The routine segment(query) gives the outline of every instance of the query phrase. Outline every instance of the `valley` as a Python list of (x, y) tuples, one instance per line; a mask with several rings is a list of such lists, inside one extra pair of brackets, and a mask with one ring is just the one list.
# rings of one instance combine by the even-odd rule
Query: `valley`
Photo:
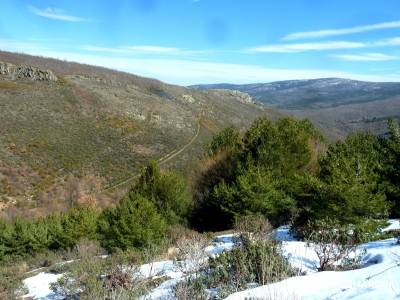
[(385, 122), (387, 118), (400, 119), (400, 83), (382, 82), (366, 82), (337, 78), (323, 78), (308, 80), (293, 80), (265, 83), (241, 85), (227, 84), (197, 85), (191, 87), (202, 90), (217, 89), (225, 89), (241, 91), (247, 93), (255, 100), (266, 105), (280, 110), (284, 113), (300, 118), (308, 118), (314, 121), (330, 139), (334, 140), (344, 138), (347, 134), (361, 130), (366, 130), (381, 135), (386, 132)]

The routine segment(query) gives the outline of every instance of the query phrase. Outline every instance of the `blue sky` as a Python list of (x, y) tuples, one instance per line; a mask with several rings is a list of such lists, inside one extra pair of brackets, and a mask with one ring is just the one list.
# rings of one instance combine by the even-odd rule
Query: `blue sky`
[(0, 0), (0, 49), (58, 58), (103, 66), (159, 79), (169, 83), (182, 84), (229, 82), (235, 83), (267, 82), (280, 80), (329, 77), (341, 77), (373, 81), (400, 81), (400, 0), (282, 0), (278, 1), (262, 0), (116, 0), (112, 1), (90, 0), (70, 1), (54, 0)]

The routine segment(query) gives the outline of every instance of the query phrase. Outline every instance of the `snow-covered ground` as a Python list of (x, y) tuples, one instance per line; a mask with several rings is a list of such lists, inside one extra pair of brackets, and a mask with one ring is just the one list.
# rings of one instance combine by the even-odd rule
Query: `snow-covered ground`
[(24, 295), (23, 298), (30, 298), (44, 300), (53, 300), (58, 299), (56, 295), (52, 292), (50, 288), (50, 284), (56, 282), (63, 275), (59, 274), (52, 274), (42, 272), (34, 276), (28, 278), (23, 281), (24, 286), (29, 290), (28, 294)]
[[(280, 282), (251, 289), (230, 295), (227, 299), (279, 299), (283, 300), (316, 299), (400, 299), (400, 248), (395, 239), (390, 239), (367, 243), (361, 246), (367, 252), (363, 260), (365, 267), (360, 269), (349, 271), (337, 271), (315, 272), (317, 258), (313, 250), (303, 242), (297, 240), (291, 235), (287, 226), (282, 226), (275, 231), (275, 238), (283, 242), (283, 250), (292, 265), (302, 270), (307, 275), (289, 278)], [(164, 277), (169, 278), (151, 291), (142, 299), (171, 299), (173, 287), (179, 282), (185, 279), (187, 275), (178, 268), (172, 260), (168, 260), (142, 265), (138, 269), (139, 276), (147, 278)], [(29, 292), (25, 297), (29, 297), (41, 300), (54, 300), (59, 298), (51, 292), (49, 286), (61, 276), (42, 272), (35, 276), (25, 279), (23, 283)], [(212, 256), (231, 249), (234, 245), (235, 236), (231, 234), (216, 237), (212, 245), (208, 246), (205, 250), (208, 255)], [(390, 226), (384, 230), (400, 229), (400, 220), (391, 220)]]
[[(138, 269), (136, 275), (145, 278), (152, 278), (163, 277), (170, 278), (155, 288), (147, 295), (142, 299), (163, 299), (171, 297), (173, 288), (177, 283), (185, 279), (186, 275), (182, 271), (172, 260), (162, 261), (154, 262), (142, 265)], [(63, 275), (59, 274), (56, 275), (44, 272), (41, 272), (36, 275), (23, 280), (24, 287), (28, 290), (28, 294), (24, 295), (23, 298), (33, 298), (39, 300), (57, 300), (61, 298), (51, 291), (50, 285), (56, 282)], [(204, 250), (209, 256), (217, 255), (222, 252), (231, 250), (233, 248), (235, 236), (231, 234), (217, 236), (214, 240), (213, 243)]]
[(290, 241), (288, 242), (283, 242), (283, 248), (291, 264), (296, 267), (299, 267), (308, 274), (304, 276), (292, 277), (276, 283), (247, 290), (230, 295), (227, 299), (231, 300), (242, 299), (280, 299), (284, 300), (295, 299), (306, 299), (310, 300), (325, 299), (358, 299), (377, 300), (400, 299), (400, 245), (396, 244), (396, 239), (385, 240), (367, 243), (360, 247), (366, 249), (366, 254), (363, 260), (365, 267), (360, 269), (348, 271), (334, 271), (316, 272), (313, 268), (317, 262), (317, 258), (312, 250), (303, 242)]

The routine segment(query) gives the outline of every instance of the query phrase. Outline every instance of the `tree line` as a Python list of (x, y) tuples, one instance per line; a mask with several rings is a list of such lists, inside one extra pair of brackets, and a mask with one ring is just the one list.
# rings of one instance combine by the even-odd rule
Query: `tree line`
[(31, 255), (43, 251), (71, 248), (82, 239), (97, 240), (110, 252), (132, 248), (140, 249), (163, 240), (169, 227), (180, 224), (202, 231), (213, 231), (231, 228), (238, 217), (250, 215), (260, 215), (268, 219), (274, 226), (290, 223), (301, 234), (301, 229), (328, 217), (339, 223), (373, 227), (389, 216), (395, 217), (400, 215), (400, 132), (398, 122), (389, 119), (387, 136), (378, 137), (366, 132), (351, 134), (344, 140), (329, 144), (310, 121), (285, 118), (273, 122), (265, 118), (256, 119), (246, 132), (240, 132), (237, 128), (229, 127), (218, 133), (206, 147), (190, 184), (178, 173), (161, 170), (154, 161), (143, 169), (138, 180), (114, 208), (108, 208), (101, 211), (94, 207), (76, 207), (64, 213), (53, 214), (36, 220), (18, 218), (10, 223), (0, 220), (0, 262)]

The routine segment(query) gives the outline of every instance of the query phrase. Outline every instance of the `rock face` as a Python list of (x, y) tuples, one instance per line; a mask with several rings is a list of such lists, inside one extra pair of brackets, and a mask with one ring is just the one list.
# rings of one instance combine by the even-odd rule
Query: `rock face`
[(235, 98), (239, 101), (246, 104), (255, 104), (255, 102), (249, 94), (237, 90), (221, 89), (217, 89), (215, 90), (230, 97), (234, 97)]
[(194, 97), (188, 94), (183, 94), (182, 97), (183, 101), (187, 103), (194, 103), (197, 101), (193, 98)]
[(16, 80), (20, 79), (24, 80), (41, 81), (57, 81), (57, 78), (52, 71), (48, 70), (44, 70), (30, 66), (23, 66), (25, 65), (18, 66), (8, 63), (0, 62), (0, 76), (3, 76), (12, 80)]

